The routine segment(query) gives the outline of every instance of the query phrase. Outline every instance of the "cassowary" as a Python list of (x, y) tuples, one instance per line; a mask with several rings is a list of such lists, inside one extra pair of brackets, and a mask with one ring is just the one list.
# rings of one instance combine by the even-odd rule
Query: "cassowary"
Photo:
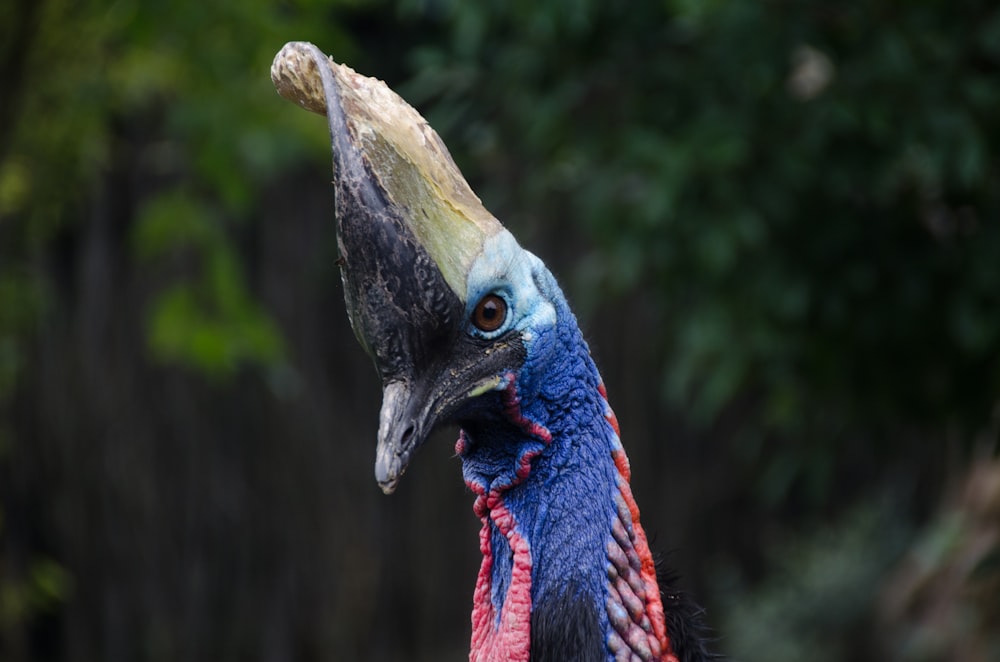
[(475, 495), (474, 512), (482, 521), (480, 547), (483, 557), (474, 593), (470, 658), (473, 662), (659, 660), (673, 662), (706, 659), (697, 612), (677, 591), (660, 589), (653, 560), (630, 487), (630, 469), (601, 378), (563, 293), (541, 260), (521, 247), (473, 194), (440, 139), (418, 113), (382, 83), (335, 64), (309, 43), (291, 43), (276, 56), (271, 76), (280, 94), (311, 110), (327, 114), (332, 142), (339, 256), (348, 314), (358, 340), (373, 359), (383, 385), (375, 473), (383, 492), (392, 493), (416, 449), (441, 424), (457, 424), (461, 431), (456, 447), (466, 484)]

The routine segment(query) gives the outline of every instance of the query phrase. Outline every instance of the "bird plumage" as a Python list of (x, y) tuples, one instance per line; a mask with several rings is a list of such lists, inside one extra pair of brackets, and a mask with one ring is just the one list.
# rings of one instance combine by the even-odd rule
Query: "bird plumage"
[(524, 362), (504, 374), (493, 398), (482, 398), (455, 414), (463, 435), (458, 447), (466, 483), (477, 496), (475, 510), (483, 522), (483, 566), (477, 586), (474, 611), (473, 660), (527, 659), (528, 637), (507, 636), (508, 628), (526, 633), (520, 623), (532, 610), (573, 609), (603, 633), (598, 645), (606, 654), (630, 646), (649, 651), (648, 659), (668, 650), (654, 568), (628, 485), (628, 467), (602, 382), (574, 317), (553, 276), (538, 258), (521, 248), (506, 231), (491, 238), (469, 273), (470, 303), (494, 293), (507, 300), (507, 320), (495, 331), (483, 335), (472, 326), (468, 332), (490, 344), (515, 335), (524, 346)]
[(705, 659), (697, 613), (673, 590), (661, 595), (652, 557), (630, 487), (630, 469), (604, 386), (575, 318), (553, 275), (479, 204), (435, 134), (412, 109), (383, 85), (329, 62), (314, 46), (289, 44), (276, 59), (271, 73), (280, 91), (310, 108), (328, 112), (333, 145), (339, 240), (347, 306), (356, 335), (373, 358), (384, 384), (375, 475), (385, 491), (392, 491), (416, 450), (434, 427), (456, 423), (461, 431), (456, 447), (466, 484), (475, 495), (474, 512), (481, 520), (480, 546), (483, 558), (474, 593), (470, 659), (475, 662), (565, 660), (659, 660), (673, 662)]

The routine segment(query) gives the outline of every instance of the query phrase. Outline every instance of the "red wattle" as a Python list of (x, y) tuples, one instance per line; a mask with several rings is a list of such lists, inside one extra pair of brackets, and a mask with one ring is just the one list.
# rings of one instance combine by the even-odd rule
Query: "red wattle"
[(470, 662), (528, 662), (530, 655), (531, 574), (532, 561), (529, 543), (514, 529), (514, 518), (500, 500), (489, 512), (489, 517), (506, 537), (513, 553), (513, 562), (511, 578), (499, 617), (499, 622), (491, 599), (493, 554), (491, 549), (489, 520), (485, 519), (480, 534), (480, 547), (483, 557), (475, 591), (472, 618), (472, 634)]

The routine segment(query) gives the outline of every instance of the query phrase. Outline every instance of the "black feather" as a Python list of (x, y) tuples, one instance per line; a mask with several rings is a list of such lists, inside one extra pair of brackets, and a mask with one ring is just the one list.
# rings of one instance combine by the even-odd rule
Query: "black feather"
[(549, 599), (541, 598), (533, 608), (531, 618), (531, 652), (529, 662), (606, 662), (608, 653), (599, 622), (597, 608), (592, 598), (585, 595), (571, 583), (557, 596)]
[(704, 609), (695, 603), (687, 593), (675, 587), (679, 577), (677, 573), (665, 567), (657, 560), (657, 577), (661, 592), (661, 598), (665, 614), (666, 626), (672, 649), (680, 662), (704, 662), (723, 659), (720, 655), (711, 652), (708, 648), (710, 631), (704, 622)]

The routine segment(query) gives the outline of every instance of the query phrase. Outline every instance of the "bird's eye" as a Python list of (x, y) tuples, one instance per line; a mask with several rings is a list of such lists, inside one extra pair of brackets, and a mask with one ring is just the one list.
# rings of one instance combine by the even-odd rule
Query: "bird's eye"
[(490, 332), (495, 331), (501, 327), (506, 320), (507, 312), (507, 305), (505, 300), (501, 297), (495, 294), (488, 294), (481, 299), (476, 306), (472, 314), (472, 322), (477, 329), (486, 332)]

